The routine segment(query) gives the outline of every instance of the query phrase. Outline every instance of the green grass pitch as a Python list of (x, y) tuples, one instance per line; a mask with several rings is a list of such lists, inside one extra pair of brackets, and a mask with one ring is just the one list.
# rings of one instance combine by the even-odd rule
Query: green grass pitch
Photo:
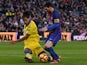
[[(58, 43), (55, 48), (54, 48), (57, 53), (61, 56), (62, 60), (62, 61), (56, 64), (53, 65), (87, 65), (87, 41), (78, 41), (66, 42), (62, 41)], [(45, 65), (43, 64), (48, 65), (51, 63), (41, 63), (35, 56), (33, 57), (34, 63), (26, 63), (24, 59), (24, 55), (23, 46), (24, 45), (23, 42), (15, 44), (16, 45), (12, 45), (7, 42), (0, 42), (0, 65)], [(43, 42), (40, 42), (42, 46), (43, 46)]]

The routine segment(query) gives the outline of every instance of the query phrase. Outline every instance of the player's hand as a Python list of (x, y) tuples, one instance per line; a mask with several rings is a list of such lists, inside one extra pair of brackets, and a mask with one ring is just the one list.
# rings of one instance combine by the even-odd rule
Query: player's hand
[(16, 41), (11, 41), (10, 44), (16, 44)]
[(44, 28), (39, 29), (39, 31), (44, 32), (48, 30), (47, 27), (42, 27)]

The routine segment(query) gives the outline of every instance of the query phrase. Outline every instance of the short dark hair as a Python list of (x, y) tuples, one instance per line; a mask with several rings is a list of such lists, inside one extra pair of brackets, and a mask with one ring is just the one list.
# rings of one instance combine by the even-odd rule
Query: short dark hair
[(44, 6), (45, 7), (53, 7), (53, 4), (51, 2), (47, 2)]
[(21, 18), (27, 17), (28, 19), (31, 15), (32, 18), (33, 15), (31, 11), (27, 11), (23, 12), (23, 17)]

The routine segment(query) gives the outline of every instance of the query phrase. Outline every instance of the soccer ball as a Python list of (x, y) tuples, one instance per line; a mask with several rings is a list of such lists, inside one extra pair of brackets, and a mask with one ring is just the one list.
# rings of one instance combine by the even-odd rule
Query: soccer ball
[(39, 58), (41, 62), (48, 62), (48, 55), (45, 53), (41, 53), (43, 54), (40, 54)]

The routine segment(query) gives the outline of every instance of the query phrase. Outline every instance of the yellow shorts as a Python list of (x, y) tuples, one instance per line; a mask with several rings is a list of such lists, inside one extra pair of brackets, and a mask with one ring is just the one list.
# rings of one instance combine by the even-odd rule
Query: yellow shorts
[(39, 54), (44, 51), (44, 50), (38, 42), (27, 42), (29, 43), (25, 43), (24, 50), (26, 49), (26, 48), (31, 50), (33, 54), (35, 54), (37, 57), (38, 55)]

